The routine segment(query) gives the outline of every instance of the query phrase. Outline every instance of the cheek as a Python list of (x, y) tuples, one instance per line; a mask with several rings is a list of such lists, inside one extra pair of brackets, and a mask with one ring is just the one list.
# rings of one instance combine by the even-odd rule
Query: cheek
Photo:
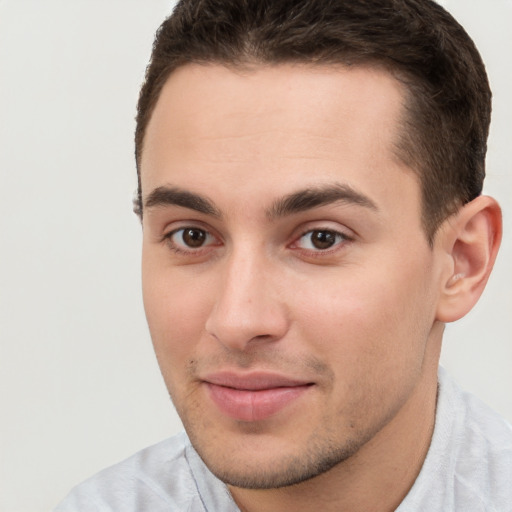
[(372, 273), (371, 269), (355, 269), (346, 276), (336, 276), (307, 291), (298, 304), (302, 312), (299, 316), (303, 318), (301, 329), (304, 335), (334, 368), (341, 368), (345, 374), (369, 372), (382, 375), (409, 365), (416, 365), (422, 356), (432, 323), (429, 313), (431, 303), (426, 286), (428, 281), (425, 271), (416, 266), (416, 270), (407, 272), (380, 271)]
[(334, 374), (334, 391), (328, 395), (331, 404), (328, 410), (333, 411), (336, 418), (345, 418), (347, 428), (366, 428), (371, 417), (377, 422), (393, 414), (411, 393), (421, 373), (432, 323), (425, 312), (425, 302), (429, 302), (425, 290), (426, 281), (399, 273), (392, 274), (388, 273), (380, 278), (375, 274), (368, 280), (361, 279), (354, 273), (350, 279), (338, 280), (343, 286), (334, 284), (334, 279), (320, 287), (315, 299), (310, 299), (308, 308), (305, 300), (301, 301), (303, 310), (300, 335), (315, 354), (329, 365)]
[(191, 358), (202, 335), (209, 309), (207, 288), (203, 285), (199, 285), (197, 280), (190, 279), (175, 272), (154, 271), (143, 269), (143, 294), (144, 304), (147, 320), (156, 354), (163, 373), (171, 367), (180, 373), (186, 366), (185, 361)]

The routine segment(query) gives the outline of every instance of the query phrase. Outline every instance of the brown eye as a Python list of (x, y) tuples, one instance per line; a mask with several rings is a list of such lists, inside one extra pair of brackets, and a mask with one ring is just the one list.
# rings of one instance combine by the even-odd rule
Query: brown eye
[(164, 237), (170, 248), (177, 252), (187, 252), (191, 254), (196, 252), (196, 250), (216, 245), (218, 244), (214, 236), (206, 230), (195, 227), (185, 227), (171, 232)]
[(334, 231), (322, 229), (309, 231), (300, 237), (297, 243), (300, 248), (315, 251), (327, 250), (349, 239), (341, 233)]
[(333, 246), (336, 242), (336, 234), (332, 232), (328, 231), (313, 231), (311, 235), (311, 242), (314, 247), (318, 249), (327, 249)]
[(196, 248), (200, 247), (205, 243), (207, 236), (206, 232), (203, 230), (195, 228), (187, 228), (182, 231), (182, 237), (183, 243), (187, 246), (192, 248)]

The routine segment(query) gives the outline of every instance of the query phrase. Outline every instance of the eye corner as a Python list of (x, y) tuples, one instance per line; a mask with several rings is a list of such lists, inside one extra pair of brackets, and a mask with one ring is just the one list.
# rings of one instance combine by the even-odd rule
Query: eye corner
[(161, 238), (162, 243), (175, 254), (182, 256), (187, 256), (192, 258), (204, 255), (214, 248), (222, 245), (220, 239), (208, 229), (204, 227), (191, 224), (183, 224), (167, 231)]
[(289, 246), (291, 248), (309, 256), (320, 257), (330, 255), (341, 250), (350, 243), (354, 241), (355, 237), (346, 231), (338, 228), (320, 226), (316, 227), (309, 227), (302, 230)]

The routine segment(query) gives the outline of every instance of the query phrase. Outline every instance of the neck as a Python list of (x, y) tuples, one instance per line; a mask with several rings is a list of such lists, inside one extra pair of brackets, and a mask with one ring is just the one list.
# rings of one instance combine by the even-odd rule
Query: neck
[(425, 361), (421, 377), (411, 396), (399, 412), (369, 441), (354, 455), (325, 473), (302, 483), (284, 488), (257, 490), (230, 487), (231, 494), (242, 512), (272, 512), (278, 511), (304, 512), (313, 510), (363, 512), (370, 510), (377, 512), (387, 512), (394, 511), (405, 497), (419, 474), (429, 448), (434, 428), (437, 391), (437, 369), (439, 357), (439, 350)]

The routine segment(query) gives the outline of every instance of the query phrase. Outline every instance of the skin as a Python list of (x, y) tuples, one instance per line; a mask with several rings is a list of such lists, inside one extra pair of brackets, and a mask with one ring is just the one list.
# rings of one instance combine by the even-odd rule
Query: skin
[[(146, 132), (141, 167), (143, 201), (143, 288), (145, 308), (155, 350), (167, 388), (193, 444), (212, 472), (228, 484), (232, 495), (242, 510), (373, 510), (394, 510), (413, 484), (427, 452), (434, 425), (438, 362), (444, 322), (463, 315), (476, 301), (494, 258), (492, 249), (478, 251), (460, 235), (465, 228), (468, 240), (477, 223), (468, 228), (468, 219), (478, 218), (484, 230), (500, 216), (493, 201), (481, 202), (443, 225), (431, 248), (421, 225), (420, 185), (414, 175), (395, 155), (404, 95), (399, 83), (379, 69), (293, 65), (263, 66), (234, 70), (218, 65), (186, 65), (173, 73), (164, 87)], [(271, 372), (308, 383), (307, 390), (269, 418), (242, 422), (223, 413), (212, 400), (204, 381), (212, 372), (229, 371), (244, 375), (254, 372)], [(284, 199), (303, 190), (313, 190), (324, 199), (318, 205), (292, 209)], [(319, 248), (311, 237), (316, 234), (333, 245)], [(486, 247), (494, 247), (499, 236), (488, 237)], [(194, 237), (183, 236), (183, 228), (192, 228)], [(450, 284), (452, 274), (461, 273), (465, 276)]]

